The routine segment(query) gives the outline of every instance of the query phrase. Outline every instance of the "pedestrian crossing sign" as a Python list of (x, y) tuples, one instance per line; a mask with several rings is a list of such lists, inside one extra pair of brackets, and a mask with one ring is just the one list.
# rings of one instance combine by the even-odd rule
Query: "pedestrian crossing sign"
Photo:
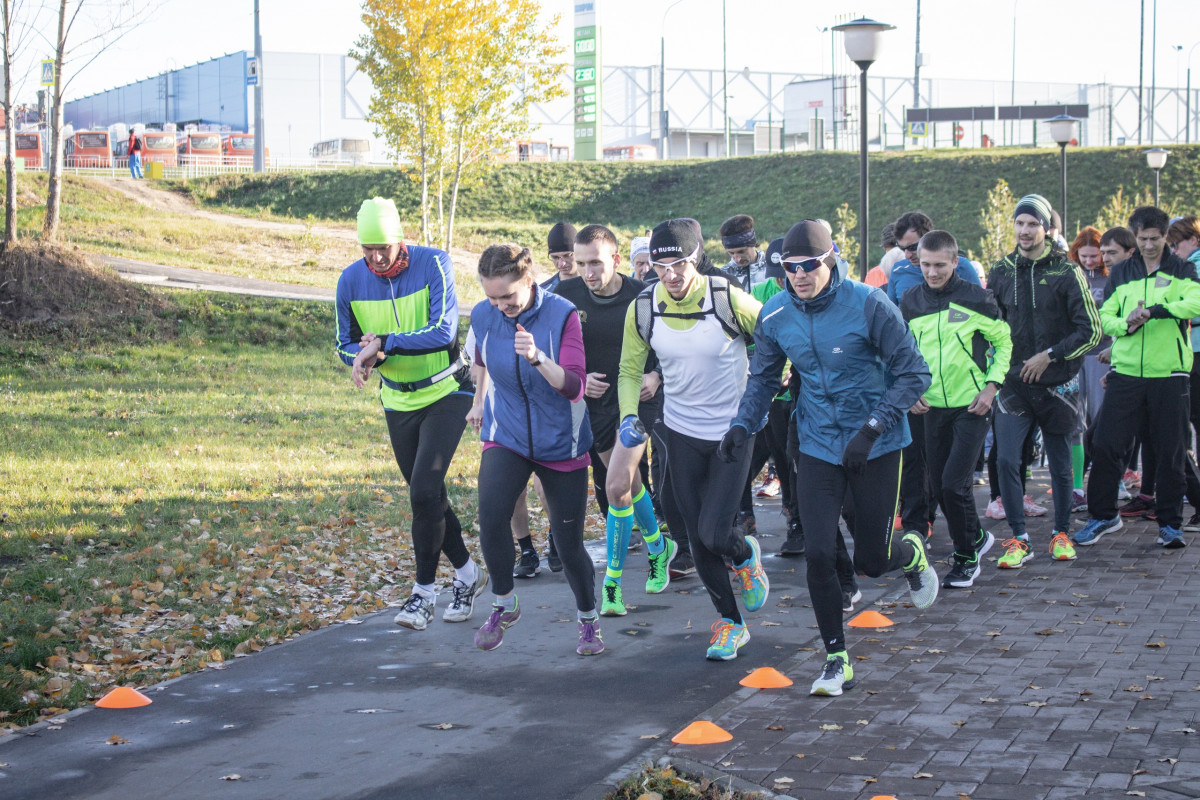
[(927, 122), (912, 122), (908, 124), (908, 135), (913, 138), (919, 138), (927, 135)]
[(53, 59), (41, 60), (41, 72), (40, 85), (45, 86), (51, 86), (55, 84), (55, 62)]

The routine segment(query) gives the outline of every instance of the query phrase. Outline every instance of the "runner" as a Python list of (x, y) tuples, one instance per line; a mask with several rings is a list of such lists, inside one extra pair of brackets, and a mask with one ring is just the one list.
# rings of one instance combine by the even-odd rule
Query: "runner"
[(559, 222), (552, 227), (547, 236), (548, 255), (556, 269), (556, 273), (548, 279), (542, 282), (539, 286), (548, 291), (552, 291), (561, 281), (578, 275), (573, 252), (576, 229), (570, 223)]
[(1190, 404), (1189, 379), (1193, 358), (1188, 335), (1188, 321), (1200, 314), (1200, 286), (1195, 267), (1166, 249), (1169, 217), (1155, 206), (1143, 206), (1134, 210), (1128, 224), (1138, 243), (1137, 253), (1113, 269), (1105, 288), (1105, 300), (1099, 312), (1106, 333), (1113, 337), (1112, 368), (1093, 438), (1094, 463), (1088, 484), (1088, 506), (1091, 519), (1075, 536), (1076, 543), (1090, 546), (1106, 534), (1120, 529), (1124, 525), (1116, 509), (1116, 489), (1126, 452), (1142, 422), (1156, 458), (1155, 513), (1159, 528), (1158, 544), (1170, 549), (1187, 546), (1181, 532)]
[(626, 315), (618, 386), (622, 443), (628, 448), (645, 442), (647, 433), (636, 415), (645, 367), (651, 348), (659, 359), (664, 379), (663, 441), (666, 446), (666, 492), (672, 495), (683, 521), (697, 569), (719, 615), (706, 656), (712, 660), (733, 660), (749, 636), (727, 575), (726, 558), (733, 564), (747, 612), (763, 607), (770, 585), (762, 567), (759, 545), (753, 536), (740, 536), (731, 525), (748, 469), (748, 436), (718, 457), (718, 444), (729, 425), (746, 380), (748, 365), (746, 344), (761, 305), (722, 277), (702, 275), (696, 270), (702, 250), (700, 237), (688, 220), (676, 219), (659, 224), (651, 234), (651, 260), (660, 280), (637, 297)]
[(1079, 397), (1077, 375), (1084, 357), (1101, 339), (1100, 321), (1090, 290), (1081, 271), (1046, 237), (1050, 226), (1050, 204), (1044, 197), (1034, 194), (1023, 197), (1013, 210), (1017, 249), (995, 264), (987, 280), (1012, 334), (1013, 346), (1010, 368), (996, 400), (995, 441), (999, 487), (1012, 537), (1004, 542), (1007, 551), (996, 561), (999, 568), (1019, 568), (1033, 556), (1026, 528), (1022, 480), (1022, 448), (1034, 424), (1041, 428), (1053, 490), (1054, 526), (1049, 548), (1053, 560), (1073, 561), (1077, 554), (1069, 539), (1073, 476), (1070, 445), (1077, 429)]
[(583, 344), (578, 313), (566, 299), (545, 291), (534, 283), (532, 253), (512, 243), (489, 246), (480, 257), (478, 272), (488, 302), (476, 304), (470, 318), (477, 345), (474, 362), (486, 368), (487, 387), (478, 387), (477, 400), (467, 417), (484, 442), (478, 479), (480, 544), (493, 581), (494, 605), (488, 620), (475, 634), (476, 647), (491, 651), (501, 646), (506, 629), (519, 620), (521, 613), (512, 578), (514, 559), (509, 522), (518, 498), (533, 473), (540, 476), (558, 552), (577, 606), (580, 655), (596, 655), (604, 650), (595, 608), (594, 571), (582, 539), (587, 504), (588, 452), (593, 439), (583, 398), (585, 377)]
[[(992, 404), (1010, 364), (1011, 338), (991, 291), (964, 281), (955, 271), (959, 243), (947, 231), (933, 230), (921, 237), (918, 256), (925, 284), (905, 293), (900, 309), (932, 374), (931, 386), (912, 408), (912, 413), (927, 416), (923, 429), (933, 498), (941, 505), (954, 547), (954, 564), (941, 586), (963, 588), (971, 586), (980, 571), (980, 558), (992, 547), (994, 536), (981, 528), (973, 496), (973, 474), (990, 426)], [(989, 360), (988, 347), (994, 348), (994, 356)]]
[(837, 519), (848, 487), (853, 491), (855, 563), (859, 571), (873, 578), (902, 567), (916, 607), (927, 609), (938, 595), (938, 580), (919, 534), (910, 531), (894, 543), (892, 524), (900, 475), (901, 450), (910, 440), (905, 414), (930, 385), (930, 373), (899, 313), (880, 290), (844, 278), (836, 269), (833, 242), (828, 231), (815, 220), (801, 220), (786, 233), (782, 255), (791, 290), (777, 295), (763, 307), (755, 334), (754, 368), (734, 421), (722, 440), (722, 451), (734, 450), (760, 426), (771, 400), (778, 392), (783, 365), (789, 358), (801, 377), (796, 415), (799, 449), (797, 494), (807, 547), (807, 584), (828, 657), (811, 693), (835, 697), (854, 684), (853, 668), (847, 652), (843, 626), (841, 589), (836, 570)]
[[(603, 225), (588, 225), (577, 233), (573, 249), (580, 276), (562, 281), (554, 291), (572, 302), (579, 311), (587, 369), (584, 393), (593, 435), (592, 451), (606, 469), (606, 496), (607, 569), (601, 596), (601, 616), (625, 616), (622, 585), (623, 568), (635, 518), (647, 547), (650, 562), (646, 590), (649, 594), (661, 593), (669, 585), (668, 564), (677, 551), (676, 544), (660, 534), (651, 497), (643, 485), (638, 465), (646, 448), (644, 442), (629, 449), (616, 441), (620, 415), (615, 380), (619, 372), (624, 323), (629, 305), (645, 286), (641, 281), (618, 273), (621, 261), (616, 236)], [(650, 359), (642, 378), (639, 408), (641, 418), (653, 424), (661, 407), (661, 376)], [(659, 402), (646, 406), (658, 396)]]
[(400, 217), (392, 200), (377, 197), (363, 202), (357, 215), (358, 237), (365, 257), (343, 270), (336, 289), (337, 353), (352, 369), (353, 380), (360, 389), (376, 366), (381, 379), (379, 393), (395, 458), (409, 487), (416, 579), (413, 591), (396, 616), (397, 625), (423, 631), (434, 614), (436, 599), (435, 579), (440, 552), (445, 554), (455, 570), (451, 602), (441, 616), (445, 622), (461, 622), (470, 619), (475, 597), (481, 594), (489, 576), (472, 561), (462, 536), (462, 526), (449, 502), (444, 479), (464, 429), (463, 418), (471, 404), (471, 388), (458, 346), (458, 312), (451, 259), (444, 251), (418, 246), (408, 247), (402, 242)]
[(722, 244), (731, 260), (720, 270), (730, 282), (747, 292), (751, 292), (753, 288), (767, 280), (765, 254), (758, 249), (759, 240), (756, 232), (754, 219), (750, 215), (740, 214), (726, 219), (719, 228)]

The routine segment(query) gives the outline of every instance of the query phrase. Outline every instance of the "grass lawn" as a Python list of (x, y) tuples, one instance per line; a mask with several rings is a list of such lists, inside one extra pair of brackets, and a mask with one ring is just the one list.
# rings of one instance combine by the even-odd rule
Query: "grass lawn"
[[(171, 334), (129, 342), (118, 336), (16, 338), (0, 333), (0, 619), (0, 725), (23, 724), (85, 702), (115, 684), (146, 684), (249, 653), (302, 632), (382, 607), (408, 590), (412, 568), (407, 491), (390, 452), (381, 407), (371, 391), (354, 389), (347, 369), (333, 356), (331, 305), (248, 298), (220, 294), (180, 293), (168, 297)], [(451, 499), (468, 528), (474, 524), (479, 445), (468, 429), (451, 470)]]

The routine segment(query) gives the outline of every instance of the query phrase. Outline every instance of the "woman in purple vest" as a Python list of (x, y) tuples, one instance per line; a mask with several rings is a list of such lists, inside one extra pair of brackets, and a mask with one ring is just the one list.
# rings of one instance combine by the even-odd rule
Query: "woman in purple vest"
[(604, 651), (595, 604), (594, 569), (582, 541), (587, 502), (589, 453), (593, 438), (583, 397), (586, 374), (582, 330), (576, 309), (568, 300), (536, 286), (531, 251), (514, 244), (490, 245), (479, 258), (478, 273), (488, 301), (476, 304), (470, 316), (476, 344), (475, 363), (487, 369), (467, 419), (479, 432), (483, 447), (478, 481), (481, 548), (493, 580), (494, 606), (488, 620), (474, 635), (477, 647), (489, 651), (501, 646), (505, 630), (520, 619), (521, 613), (513, 588), (514, 553), (509, 518), (532, 473), (539, 477), (545, 491), (554, 537), (578, 611), (579, 655), (594, 655)]

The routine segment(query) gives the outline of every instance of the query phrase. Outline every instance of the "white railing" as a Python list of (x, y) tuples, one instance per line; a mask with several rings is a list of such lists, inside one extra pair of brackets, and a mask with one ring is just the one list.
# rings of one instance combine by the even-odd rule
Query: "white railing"
[[(163, 166), (163, 179), (182, 180), (226, 174), (244, 174), (253, 172), (252, 159), (236, 158), (237, 163), (226, 164), (218, 163), (211, 157), (200, 157), (206, 161), (181, 165)], [(266, 165), (264, 172), (273, 173), (296, 172), (320, 172), (354, 168), (394, 168), (398, 166), (395, 162), (361, 162), (355, 163), (347, 161), (300, 159), (277, 159), (273, 156)], [(111, 167), (88, 167), (64, 166), (64, 173), (92, 177), (121, 177), (129, 175), (128, 157), (113, 157)], [(26, 171), (33, 172), (46, 171), (41, 167), (27, 167)], [(143, 173), (148, 171), (148, 162), (143, 158)]]

